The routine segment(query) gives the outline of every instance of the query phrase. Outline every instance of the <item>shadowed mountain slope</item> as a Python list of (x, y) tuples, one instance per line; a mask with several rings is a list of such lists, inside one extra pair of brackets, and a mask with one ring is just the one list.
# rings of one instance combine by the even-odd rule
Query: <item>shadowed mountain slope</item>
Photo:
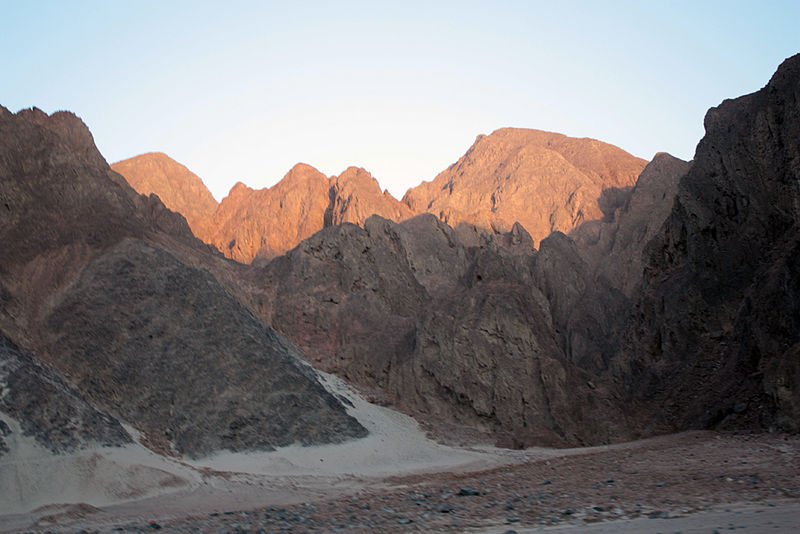
[(422, 215), (398, 224), (378, 217), (370, 217), (362, 228), (349, 223), (324, 229), (287, 254), (252, 272), (249, 282), (261, 315), (300, 346), (316, 366), (338, 374), (441, 429), (454, 425), (482, 431), (509, 445), (540, 444), (561, 445), (602, 442), (622, 437), (613, 409), (605, 419), (593, 416), (614, 399), (606, 390), (591, 390), (582, 371), (567, 361), (554, 336), (548, 302), (533, 283), (533, 241), (518, 224), (509, 234), (494, 234), (464, 224), (455, 230), (431, 215)]
[[(302, 365), (292, 347), (256, 319), (211, 273), (222, 272), (225, 262), (193, 237), (183, 218), (167, 210), (156, 197), (140, 197), (104, 162), (83, 122), (65, 111), (49, 116), (35, 109), (13, 114), (0, 107), (0, 249), (0, 328), (15, 352), (24, 351), (58, 375), (65, 391), (74, 386), (96, 410), (133, 425), (155, 449), (197, 456), (221, 449), (242, 450), (270, 448), (291, 443), (319, 443), (340, 441), (366, 432)], [(20, 426), (35, 435), (47, 435), (59, 420), (20, 420)], [(106, 426), (94, 426), (96, 438), (102, 441)], [(27, 412), (19, 410), (5, 415), (27, 417)]]
[[(648, 164), (608, 144), (530, 130), (503, 129), (479, 140), (456, 165), (405, 195), (408, 209), (384, 193), (365, 171), (352, 168), (330, 180), (307, 165), (298, 165), (275, 187), (254, 192), (239, 183), (215, 212), (214, 244), (248, 266), (226, 263), (193, 240), (183, 220), (164, 209), (158, 199), (135, 196), (107, 167), (70, 116), (2, 113), (0, 120), (21, 128), (0, 163), (21, 178), (4, 183), (0, 205), (11, 221), (0, 229), (0, 245), (14, 252), (0, 262), (0, 328), (17, 344), (58, 370), (104, 413), (135, 420), (155, 445), (199, 453), (218, 448), (272, 447), (286, 433), (302, 443), (332, 440), (362, 432), (292, 357), (292, 348), (252, 314), (292, 340), (317, 367), (336, 373), (438, 429), (470, 428), (513, 446), (591, 444), (689, 428), (800, 429), (800, 226), (800, 55), (786, 60), (762, 91), (723, 103), (706, 116), (706, 133), (691, 164), (660, 153)], [(229, 403), (217, 413), (162, 377), (174, 374), (184, 377), (203, 399), (223, 397)], [(24, 158), (13, 151), (30, 144), (47, 147), (48, 158)], [(256, 381), (251, 378), (269, 367), (287, 373)], [(156, 309), (186, 316), (167, 321), (149, 312)], [(285, 421), (267, 420), (273, 408), (290, 414)], [(141, 353), (162, 355), (144, 362), (134, 356)], [(203, 414), (203, 423), (181, 414)]]
[(698, 146), (692, 167), (680, 182), (676, 201), (663, 228), (646, 248), (643, 289), (632, 317), (619, 372), (639, 408), (638, 414), (659, 430), (715, 426), (725, 428), (777, 427), (794, 431), (800, 430), (800, 388), (798, 384), (800, 341), (800, 141), (800, 54), (784, 61), (765, 88), (753, 94), (726, 101), (706, 114), (706, 134)]

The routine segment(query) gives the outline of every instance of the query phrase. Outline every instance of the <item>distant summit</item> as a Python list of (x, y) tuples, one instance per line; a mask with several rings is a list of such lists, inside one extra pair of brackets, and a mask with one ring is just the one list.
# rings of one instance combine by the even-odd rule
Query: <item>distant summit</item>
[(479, 136), (464, 156), (430, 182), (425, 182), (407, 192), (403, 200), (415, 212), (430, 212), (454, 227), (463, 222), (499, 232), (508, 232), (516, 221), (522, 224), (537, 243), (555, 231), (567, 233), (585, 222), (604, 218), (603, 197), (621, 189), (632, 187), (647, 162), (615, 146), (592, 139), (577, 139), (560, 134), (528, 129), (502, 128), (487, 136)]
[(111, 168), (123, 176), (137, 192), (146, 196), (153, 194), (157, 194), (167, 208), (184, 216), (195, 235), (204, 236), (206, 224), (217, 208), (217, 202), (200, 178), (183, 165), (160, 152), (141, 155), (112, 164)]
[(460, 160), (431, 181), (409, 190), (401, 202), (381, 188), (373, 176), (362, 168), (350, 167), (340, 175), (329, 178), (308, 164), (298, 163), (273, 187), (256, 190), (238, 182), (218, 206), (198, 177), (163, 154), (148, 154), (120, 162), (113, 166), (139, 193), (159, 195), (168, 207), (183, 214), (198, 237), (219, 249), (225, 256), (243, 263), (268, 259), (283, 254), (325, 227), (348, 222), (362, 226), (374, 214), (398, 223), (427, 211), (454, 227), (466, 222), (490, 233), (507, 233), (519, 222), (538, 242), (554, 231), (568, 232), (589, 221), (602, 219), (615, 209), (620, 194), (631, 187), (647, 162), (611, 145), (591, 139), (576, 139), (559, 134), (534, 130), (505, 128), (488, 135), (479, 135), (474, 144)]

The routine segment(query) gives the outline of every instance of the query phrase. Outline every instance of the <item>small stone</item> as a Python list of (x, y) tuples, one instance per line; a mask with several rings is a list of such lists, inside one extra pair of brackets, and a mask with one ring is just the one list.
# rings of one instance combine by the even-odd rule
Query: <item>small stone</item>
[(549, 485), (553, 483), (548, 479), (547, 479), (542, 482), (542, 485)]
[(509, 523), (518, 523), (520, 520), (520, 518), (515, 516), (511, 516), (506, 518), (506, 522)]
[(481, 492), (477, 489), (468, 487), (465, 487), (460, 489), (457, 495), (460, 496), (480, 496)]
[(453, 511), (453, 507), (447, 504), (441, 504), (437, 509), (438, 512), (443, 513), (450, 513)]
[(405, 517), (403, 518), (398, 519), (398, 523), (404, 525), (409, 524), (413, 522), (411, 519)]
[(668, 519), (669, 517), (669, 513), (664, 511), (665, 512), (659, 511), (653, 511), (648, 514), (649, 519)]

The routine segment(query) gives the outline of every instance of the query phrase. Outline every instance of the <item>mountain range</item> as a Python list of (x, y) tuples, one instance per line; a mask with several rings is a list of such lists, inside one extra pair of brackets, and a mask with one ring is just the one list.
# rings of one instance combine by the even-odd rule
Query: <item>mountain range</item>
[(87, 127), (74, 114), (0, 110), (0, 385), (0, 453), (12, 454), (15, 433), (31, 436), (55, 454), (91, 444), (118, 445), (137, 439), (161, 454), (201, 457), (221, 450), (264, 450), (293, 443), (320, 444), (359, 438), (368, 432), (321, 383), (313, 367), (338, 374), (374, 398), (415, 416), (441, 437), (474, 433), (507, 447), (591, 445), (695, 428), (800, 431), (800, 55), (787, 59), (762, 90), (712, 107), (705, 119), (706, 132), (691, 163), (659, 153), (649, 163), (599, 141), (533, 130), (503, 129), (479, 138), (455, 164), (396, 200), (366, 170), (354, 167), (330, 178), (306, 164), (298, 164), (275, 186), (257, 191), (238, 183), (219, 205), (194, 173), (163, 154), (147, 154), (109, 166), (98, 151)]
[(365, 169), (350, 167), (338, 176), (327, 177), (309, 165), (297, 164), (273, 187), (256, 191), (238, 182), (218, 206), (198, 177), (164, 154), (146, 154), (113, 164), (112, 169), (124, 176), (140, 194), (156, 193), (168, 208), (183, 214), (198, 237), (219, 249), (225, 256), (244, 263), (271, 259), (286, 252), (323, 228), (348, 222), (362, 226), (374, 214), (398, 223), (423, 213), (431, 213), (454, 228), (463, 222), (493, 232), (507, 232), (519, 221), (537, 242), (555, 231), (570, 232), (584, 222), (602, 218), (613, 212), (621, 194), (633, 185), (646, 163), (616, 147), (591, 139), (576, 139), (543, 131), (505, 128), (479, 138), (461, 159), (434, 179), (409, 190), (400, 202), (381, 188), (377, 182)]

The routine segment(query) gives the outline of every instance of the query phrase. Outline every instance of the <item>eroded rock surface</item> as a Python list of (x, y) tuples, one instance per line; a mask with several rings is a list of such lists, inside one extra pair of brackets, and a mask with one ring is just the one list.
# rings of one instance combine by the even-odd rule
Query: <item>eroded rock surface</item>
[(561, 445), (617, 439), (622, 431), (613, 413), (604, 421), (588, 415), (613, 400), (608, 390), (592, 391), (582, 371), (566, 359), (553, 333), (549, 304), (533, 282), (533, 241), (521, 227), (504, 236), (463, 225), (457, 231), (430, 215), (422, 215), (399, 224), (372, 216), (363, 228), (349, 224), (328, 228), (307, 240), (290, 253), (253, 272), (252, 284), (263, 316), (280, 331), (291, 337), (317, 366), (340, 375), (383, 396), (389, 402), (432, 424), (460, 425), (488, 433), (506, 445), (544, 444)]
[(658, 234), (672, 209), (680, 180), (690, 168), (690, 164), (665, 153), (658, 153), (645, 168), (634, 186), (624, 198), (624, 202), (603, 220), (587, 222), (574, 230), (571, 235), (590, 268), (629, 297), (635, 294), (642, 279), (644, 268), (642, 258), (645, 246)]

